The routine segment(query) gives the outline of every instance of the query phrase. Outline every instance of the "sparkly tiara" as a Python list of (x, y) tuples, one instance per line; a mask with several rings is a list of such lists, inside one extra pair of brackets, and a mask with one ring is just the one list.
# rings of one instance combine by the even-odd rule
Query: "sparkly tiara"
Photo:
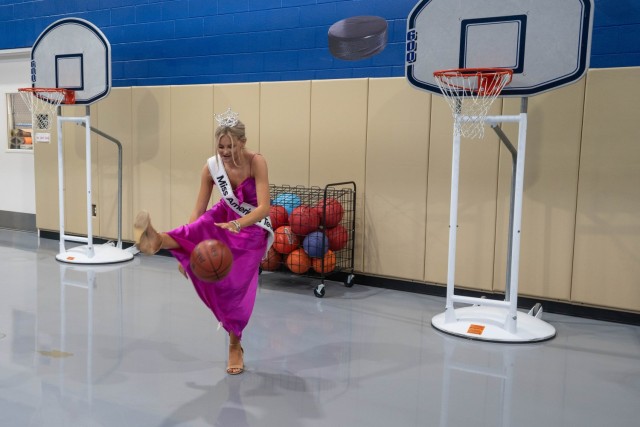
[(229, 107), (224, 113), (218, 114), (214, 114), (214, 117), (220, 127), (233, 127), (238, 123), (238, 119), (239, 113), (233, 112)]

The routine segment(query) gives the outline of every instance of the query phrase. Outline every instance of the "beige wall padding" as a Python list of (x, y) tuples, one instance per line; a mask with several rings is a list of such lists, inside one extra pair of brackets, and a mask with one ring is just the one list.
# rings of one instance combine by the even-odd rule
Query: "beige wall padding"
[(638, 99), (640, 95), (640, 68), (590, 70), (587, 80), (577, 205), (575, 247), (571, 294), (572, 301), (601, 306), (640, 311), (640, 136)]
[[(526, 141), (524, 189), (522, 216), (519, 287), (519, 294), (565, 300), (570, 296), (577, 188), (585, 79), (574, 84), (533, 97), (528, 100), (527, 117), (528, 124)], [(510, 193), (512, 160), (511, 155), (505, 147), (501, 147), (498, 195), (498, 204), (494, 288), (504, 291), (505, 287)], [(522, 100), (511, 98), (504, 101), (504, 114), (519, 114)], [(517, 124), (506, 124), (503, 129), (513, 144), (517, 144)]]
[(199, 190), (201, 174), (208, 158), (214, 155), (213, 92), (213, 86), (209, 85), (201, 86), (171, 86), (171, 131), (170, 156), (171, 160), (170, 177), (171, 186), (170, 197), (171, 218), (169, 227), (174, 228), (189, 222)]
[[(107, 97), (98, 102), (92, 109), (92, 116), (97, 116), (97, 121), (94, 127), (119, 141), (122, 146), (122, 160), (123, 164), (122, 177), (123, 184), (122, 193), (123, 210), (122, 215), (122, 239), (131, 241), (133, 237), (132, 227), (133, 221), (132, 215), (133, 195), (133, 148), (134, 142), (132, 138), (133, 126), (132, 103), (132, 88), (114, 88)], [(99, 175), (99, 189), (100, 195), (96, 202), (99, 222), (100, 236), (113, 238), (117, 237), (117, 225), (118, 213), (117, 209), (118, 187), (118, 150), (116, 144), (100, 136), (97, 136), (98, 156), (97, 168)]]
[(170, 228), (171, 222), (171, 116), (171, 86), (161, 87), (134, 87), (132, 91), (133, 142), (133, 212), (137, 212), (143, 209), (148, 210), (152, 215), (154, 226), (160, 230), (166, 230)]
[(370, 81), (366, 154), (365, 204), (364, 239), (366, 246), (364, 253), (364, 270), (374, 274), (424, 281), (427, 190), (431, 96), (426, 92), (414, 90), (403, 78), (393, 79), (376, 79)]
[[(214, 153), (214, 114), (232, 107), (247, 125), (248, 149), (262, 152), (269, 162), (271, 184), (315, 186), (350, 180), (357, 184), (355, 272), (421, 282), (445, 284), (447, 269), (452, 139), (451, 111), (442, 98), (412, 88), (404, 78), (385, 78), (158, 87), (116, 88), (107, 98), (92, 106), (92, 125), (120, 139), (124, 147), (124, 240), (132, 240), (132, 216), (141, 208), (151, 210), (155, 226), (163, 230), (186, 223), (194, 205), (205, 160)], [(529, 99), (519, 284), (520, 295), (640, 312), (640, 133), (637, 126), (640, 77), (639, 68), (591, 70), (580, 82)], [(488, 126), (483, 140), (462, 140), (456, 286), (488, 291), (504, 291), (511, 169), (511, 156)], [(98, 198), (98, 215), (94, 220), (95, 235), (111, 239), (116, 236), (117, 153), (113, 144), (93, 136), (94, 198)], [(37, 227), (49, 230), (58, 230), (56, 143), (35, 146)], [(66, 177), (74, 182), (67, 187), (66, 206), (69, 226), (80, 232), (86, 229), (84, 191), (84, 135), (81, 130), (65, 128), (65, 155), (70, 158)], [(520, 99), (497, 100), (489, 114), (518, 114)], [(514, 145), (518, 145), (516, 124), (502, 126)]]
[(270, 183), (276, 185), (309, 186), (310, 136), (311, 102), (311, 81), (301, 81), (299, 82), (284, 82), (262, 83), (260, 89), (260, 151), (268, 163)]
[[(364, 194), (366, 141), (367, 141), (367, 119), (368, 79), (348, 79), (344, 80), (333, 80), (313, 81), (311, 93), (311, 118), (309, 184), (323, 188), (326, 184), (350, 181), (355, 182), (360, 195)], [(355, 216), (355, 245), (354, 265), (357, 270), (362, 270), (363, 241), (362, 237), (364, 197), (356, 197)]]
[[(216, 114), (223, 113), (229, 108), (240, 114), (240, 120), (246, 125), (247, 149), (258, 151), (260, 150), (260, 83), (245, 83), (243, 84), (234, 84), (214, 85), (214, 91), (213, 110)], [(214, 127), (218, 126), (214, 122)]]

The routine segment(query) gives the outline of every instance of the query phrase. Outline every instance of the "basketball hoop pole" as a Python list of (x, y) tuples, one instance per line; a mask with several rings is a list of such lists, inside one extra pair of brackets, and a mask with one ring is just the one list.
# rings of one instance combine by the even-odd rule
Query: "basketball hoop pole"
[[(518, 312), (517, 305), (522, 209), (527, 123), (527, 98), (522, 98), (520, 115), (486, 116), (483, 121), (496, 129), (498, 123), (507, 122), (518, 123), (518, 148), (516, 154), (511, 144), (500, 130), (495, 131), (512, 153), (513, 161), (508, 246), (506, 291), (504, 300), (498, 300), (464, 296), (455, 294), (455, 266), (458, 213), (458, 196), (461, 134), (455, 131), (459, 121), (478, 119), (454, 113), (454, 124), (451, 186), (447, 288), (445, 312), (433, 317), (432, 324), (435, 328), (451, 334), (479, 340), (514, 343), (543, 341), (555, 337), (555, 328), (539, 319), (541, 309), (534, 313), (535, 308), (528, 313)], [(455, 308), (454, 303), (470, 304), (470, 307)]]
[[(65, 240), (83, 243), (87, 243), (86, 254), (88, 258), (93, 258), (95, 254), (93, 243), (92, 210), (92, 196), (91, 192), (92, 186), (91, 166), (90, 119), (89, 107), (86, 107), (86, 116), (82, 117), (62, 117), (59, 110), (57, 117), (58, 147), (58, 171), (59, 193), (59, 212), (60, 250), (60, 254), (66, 253), (66, 249), (64, 244)], [(66, 235), (65, 230), (64, 189), (64, 157), (62, 124), (65, 122), (80, 124), (85, 124), (86, 154), (85, 153), (86, 169), (86, 183), (87, 237), (81, 237)]]
[[(62, 117), (59, 111), (57, 118), (58, 140), (58, 166), (60, 233), (60, 252), (55, 258), (59, 261), (75, 264), (108, 264), (128, 261), (133, 258), (133, 252), (122, 249), (121, 231), (122, 189), (121, 175), (122, 171), (122, 146), (116, 139), (92, 127), (90, 123), (90, 108), (87, 104), (85, 108), (85, 116), (73, 117)], [(92, 190), (92, 172), (91, 135), (93, 131), (115, 143), (118, 147), (119, 152), (118, 163), (118, 240), (116, 246), (109, 243), (95, 246), (93, 240), (93, 213)], [(85, 128), (86, 153), (85, 157), (86, 167), (86, 204), (87, 226), (87, 237), (69, 235), (65, 234), (64, 185), (64, 157), (62, 124), (66, 122), (76, 124)], [(66, 249), (65, 241), (78, 242), (87, 244)]]

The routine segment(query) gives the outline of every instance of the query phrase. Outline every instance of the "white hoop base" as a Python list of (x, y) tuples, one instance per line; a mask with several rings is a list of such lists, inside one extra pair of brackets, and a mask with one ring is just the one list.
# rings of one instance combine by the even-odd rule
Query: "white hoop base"
[(505, 308), (482, 306), (471, 306), (454, 309), (456, 321), (445, 323), (445, 312), (432, 317), (432, 327), (448, 334), (475, 340), (508, 343), (521, 343), (545, 341), (555, 337), (556, 331), (554, 327), (538, 318), (523, 312), (517, 311), (517, 329), (515, 333), (508, 332), (505, 328), (505, 321), (509, 310)]
[(69, 249), (56, 255), (57, 260), (65, 263), (90, 265), (93, 264), (108, 264), (125, 262), (133, 259), (133, 253), (129, 251), (120, 249), (108, 243), (106, 244), (93, 246), (94, 252), (93, 256), (90, 256), (88, 245), (77, 246)]

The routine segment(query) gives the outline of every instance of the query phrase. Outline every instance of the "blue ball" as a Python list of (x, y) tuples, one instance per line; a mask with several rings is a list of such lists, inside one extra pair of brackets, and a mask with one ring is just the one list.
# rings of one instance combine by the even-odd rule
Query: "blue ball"
[(283, 206), (289, 216), (296, 207), (300, 206), (301, 202), (300, 198), (296, 194), (290, 193), (282, 193), (277, 195), (272, 204), (275, 205)]
[(323, 232), (319, 231), (315, 231), (307, 235), (303, 241), (303, 248), (306, 253), (311, 257), (318, 258), (322, 258), (328, 252), (329, 248), (329, 239)]

